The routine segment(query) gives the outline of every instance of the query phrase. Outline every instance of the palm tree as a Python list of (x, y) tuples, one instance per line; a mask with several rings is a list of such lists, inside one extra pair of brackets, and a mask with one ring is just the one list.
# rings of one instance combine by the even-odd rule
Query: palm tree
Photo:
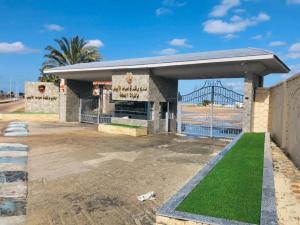
[(39, 81), (49, 82), (53, 82), (59, 85), (59, 79), (56, 75), (48, 74), (43, 73), (44, 69), (55, 68), (53, 67), (69, 65), (79, 63), (85, 63), (99, 61), (102, 59), (97, 48), (93, 47), (87, 46), (87, 41), (86, 41), (78, 36), (76, 36), (68, 40), (67, 38), (63, 37), (60, 39), (55, 39), (55, 41), (59, 46), (59, 50), (49, 45), (44, 50), (50, 51), (45, 55), (46, 61), (42, 65), (41, 72), (41, 76), (38, 77)]

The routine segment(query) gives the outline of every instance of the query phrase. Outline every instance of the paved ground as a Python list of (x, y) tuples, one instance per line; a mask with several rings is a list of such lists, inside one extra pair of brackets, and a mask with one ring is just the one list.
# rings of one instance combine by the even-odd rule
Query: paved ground
[(5, 113), (12, 112), (23, 109), (25, 107), (25, 103), (24, 100), (18, 100), (20, 101), (16, 101), (8, 103), (1, 103), (0, 106), (0, 113)]
[[(141, 225), (153, 224), (155, 217), (155, 210), (196, 173), (204, 164), (221, 150), (226, 143), (222, 141), (211, 141), (207, 139), (190, 139), (173, 135), (159, 135), (137, 138), (125, 136), (114, 136), (101, 134), (92, 126), (78, 127), (78, 124), (69, 125), (50, 123), (39, 124), (33, 123), (29, 126), (31, 136), (15, 138), (1, 137), (0, 142), (14, 142), (26, 144), (30, 147), (28, 167), (29, 177), (27, 216), (27, 224), (34, 225), (67, 224), (74, 225), (103, 224), (117, 225), (128, 224), (132, 225), (136, 224)], [(136, 197), (149, 191), (154, 191), (157, 195), (156, 200), (139, 203)]]

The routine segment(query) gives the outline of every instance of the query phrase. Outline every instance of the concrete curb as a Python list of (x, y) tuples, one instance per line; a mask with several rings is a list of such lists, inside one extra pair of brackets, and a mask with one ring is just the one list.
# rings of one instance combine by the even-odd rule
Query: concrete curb
[(261, 216), (260, 225), (277, 225), (278, 223), (276, 205), (275, 187), (274, 183), (273, 168), (272, 157), (270, 145), (270, 133), (265, 133), (264, 158), (263, 180), (262, 204), (261, 205)]

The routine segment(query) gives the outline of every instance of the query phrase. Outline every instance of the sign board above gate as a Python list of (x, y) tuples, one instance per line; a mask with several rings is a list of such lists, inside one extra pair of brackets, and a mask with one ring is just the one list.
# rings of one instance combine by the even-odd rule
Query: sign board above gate
[(149, 82), (150, 78), (149, 75), (133, 75), (133, 74), (129, 72), (124, 75), (113, 75), (112, 78), (112, 98), (113, 100), (134, 101), (148, 101), (149, 99)]

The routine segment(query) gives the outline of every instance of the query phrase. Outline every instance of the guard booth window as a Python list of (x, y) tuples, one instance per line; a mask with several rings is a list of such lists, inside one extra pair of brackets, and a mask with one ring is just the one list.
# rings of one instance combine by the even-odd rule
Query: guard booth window
[(126, 101), (122, 101), (118, 102), (115, 102), (115, 111), (114, 116), (117, 117), (125, 117), (133, 119), (138, 119), (147, 120), (148, 118), (148, 114), (149, 110), (148, 109), (149, 105), (148, 102), (127, 101)]

